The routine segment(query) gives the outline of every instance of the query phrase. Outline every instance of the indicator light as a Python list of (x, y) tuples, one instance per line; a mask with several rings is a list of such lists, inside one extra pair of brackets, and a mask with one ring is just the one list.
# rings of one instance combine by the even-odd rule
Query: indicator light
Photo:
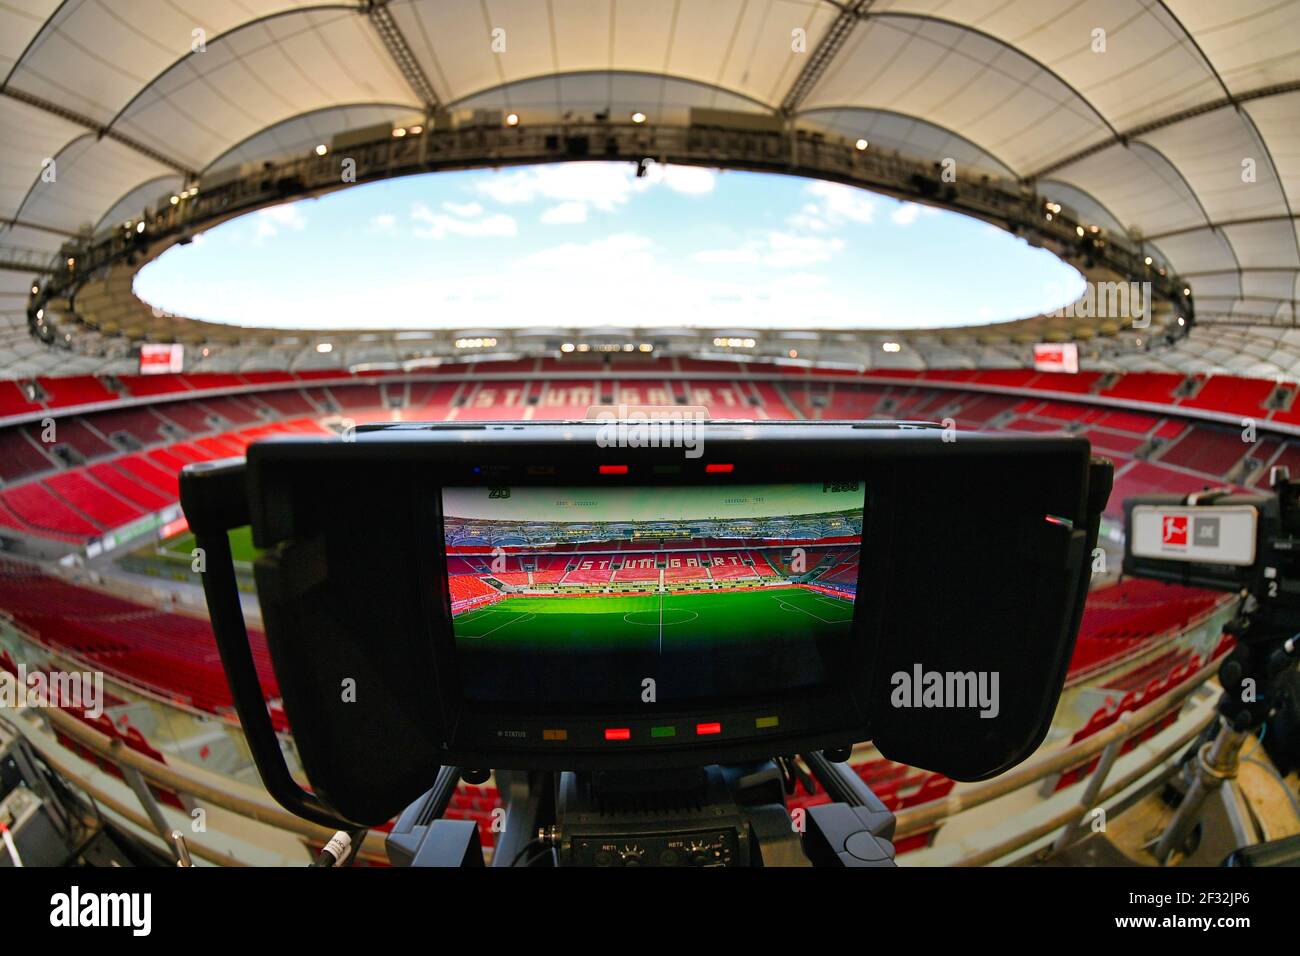
[(542, 736), (544, 741), (566, 741), (568, 738), (567, 730), (555, 728), (543, 729)]
[(734, 470), (734, 464), (714, 463), (706, 464), (705, 469), (706, 473), (715, 474), (732, 473)]
[(610, 741), (619, 740), (630, 740), (630, 728), (622, 727), (624, 728), (606, 728), (604, 732), (605, 739)]
[(651, 738), (666, 738), (675, 737), (676, 733), (675, 726), (667, 725), (669, 726), (659, 726), (651, 728)]
[(779, 716), (764, 716), (756, 718), (755, 725), (757, 729), (770, 729), (779, 726)]
[(599, 465), (599, 473), (603, 475), (627, 475), (629, 470), (627, 465)]
[(718, 722), (705, 722), (697, 724), (696, 731), (697, 735), (715, 735), (721, 733), (721, 724)]

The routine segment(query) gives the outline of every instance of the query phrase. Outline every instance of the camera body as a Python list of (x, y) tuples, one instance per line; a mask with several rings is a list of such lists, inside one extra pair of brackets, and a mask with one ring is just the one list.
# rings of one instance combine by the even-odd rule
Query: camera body
[[(290, 436), (252, 444), (245, 466), (190, 466), (182, 476), (182, 504), (201, 546), (222, 547), (219, 537), (243, 519), (264, 551), (254, 570), (270, 653), (317, 812), (364, 824), (386, 820), (426, 790), (439, 767), (648, 772), (756, 760), (872, 740), (886, 757), (969, 781), (1000, 773), (1032, 753), (1048, 731), (1082, 614), (1099, 516), (1109, 491), (1110, 464), (1091, 461), (1085, 439), (948, 434), (935, 427), (891, 423), (701, 424), (695, 458), (666, 447), (622, 447), (599, 441), (599, 423), (397, 426), (360, 430), (348, 440)], [(237, 626), (211, 558), (205, 584), (222, 653), (245, 727), (267, 722), (264, 703), (240, 673)], [(808, 540), (809, 528), (837, 531), (836, 585), (826, 587), (780, 562)], [(628, 593), (641, 603), (616, 628), (542, 627), (538, 622), (557, 605), (567, 613)], [(673, 564), (673, 535), (704, 535), (725, 566), (740, 549), (742, 588), (725, 573), (687, 574)], [(281, 774), (263, 733), (248, 735), (271, 793), (300, 812), (309, 799)], [(471, 556), (516, 562), (512, 571), (476, 574), (496, 596), (452, 593), (457, 570)], [(675, 602), (730, 603), (743, 591), (766, 608), (740, 621), (724, 607), (703, 627)], [(540, 582), (542, 557), (559, 554), (582, 584)], [(589, 581), (580, 559), (589, 552), (611, 555), (608, 580)], [(496, 553), (464, 545), (486, 529), (514, 534)], [(644, 622), (645, 639), (606, 637)], [(761, 578), (755, 551), (778, 554)], [(536, 602), (509, 613), (495, 602)]]

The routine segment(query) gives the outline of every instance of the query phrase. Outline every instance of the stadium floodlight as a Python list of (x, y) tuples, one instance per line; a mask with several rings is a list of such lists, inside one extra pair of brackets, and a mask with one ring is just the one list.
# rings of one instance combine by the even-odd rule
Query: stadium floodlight
[(520, 120), (518, 114), (511, 112), (505, 118), (506, 125), (512, 127), (518, 125)]
[(855, 144), (856, 150), (863, 151), (867, 149), (869, 145), (868, 140), (862, 138), (858, 138)]
[(631, 118), (633, 123), (638, 124), (644, 123), (647, 117), (643, 112), (637, 111), (632, 113)]
[(325, 156), (328, 151), (328, 146), (325, 144), (318, 144), (315, 148), (316, 155), (321, 156)]

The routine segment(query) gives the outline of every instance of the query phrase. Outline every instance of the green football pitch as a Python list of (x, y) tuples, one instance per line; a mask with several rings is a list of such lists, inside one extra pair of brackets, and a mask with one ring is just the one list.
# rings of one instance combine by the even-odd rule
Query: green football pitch
[[(253, 546), (250, 527), (247, 526), (230, 531), (229, 535), (233, 561), (251, 564), (261, 552)], [(169, 554), (183, 557), (187, 562), (191, 559), (195, 541), (194, 535), (188, 531), (162, 542), (161, 550)]]
[(557, 596), (513, 597), (454, 617), (454, 630), (457, 641), (473, 645), (543, 648), (594, 649), (604, 646), (665, 648), (707, 644), (745, 643), (763, 640), (788, 640), (793, 636), (831, 636), (844, 633), (853, 617), (853, 603), (848, 600), (801, 587), (691, 593), (618, 596)]

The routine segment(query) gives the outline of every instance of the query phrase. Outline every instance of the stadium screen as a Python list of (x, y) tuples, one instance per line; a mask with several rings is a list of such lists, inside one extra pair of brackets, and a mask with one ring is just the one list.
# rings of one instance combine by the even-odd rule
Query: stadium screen
[(642, 702), (651, 686), (656, 703), (713, 702), (794, 692), (827, 683), (852, 628), (863, 525), (864, 491), (860, 482), (644, 487), (459, 487), (443, 489), (443, 519), (452, 627), (462, 691), (466, 699), (536, 711), (596, 709)]

